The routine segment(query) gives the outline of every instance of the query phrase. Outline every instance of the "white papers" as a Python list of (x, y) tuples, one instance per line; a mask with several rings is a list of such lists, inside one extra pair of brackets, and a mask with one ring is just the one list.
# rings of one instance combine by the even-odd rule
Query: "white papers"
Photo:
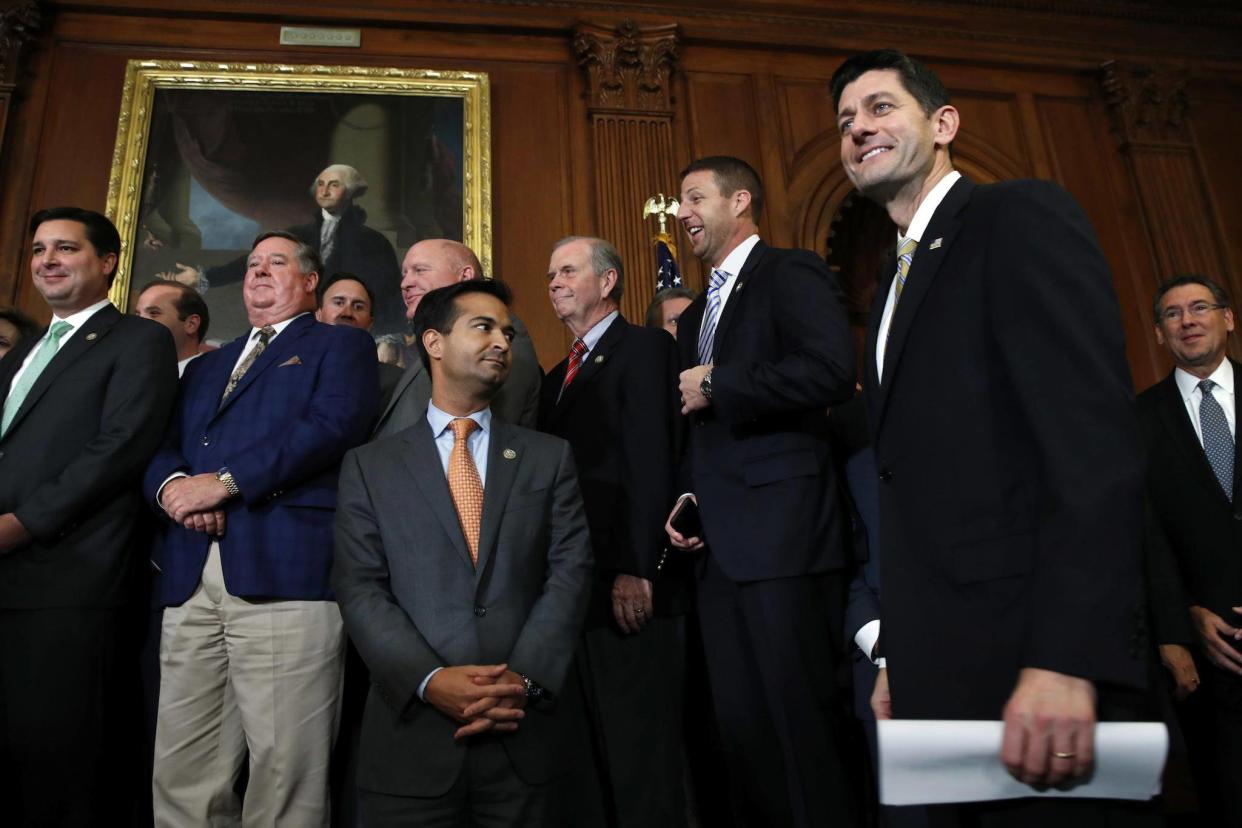
[(1065, 791), (1053, 789), (1040, 792), (1012, 778), (999, 758), (1003, 729), (1002, 721), (887, 720), (878, 722), (881, 804), (902, 805), (981, 801), (1031, 797), (1078, 797), (1147, 800), (1159, 793), (1161, 775), (1168, 748), (1168, 733), (1163, 723), (1101, 723), (1096, 726), (1094, 771), (1089, 781)]

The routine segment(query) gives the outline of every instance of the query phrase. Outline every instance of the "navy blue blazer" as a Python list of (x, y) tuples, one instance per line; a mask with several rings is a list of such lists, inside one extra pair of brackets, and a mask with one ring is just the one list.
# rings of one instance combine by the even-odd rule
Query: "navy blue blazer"
[[(241, 493), (225, 503), (226, 531), (220, 542), (223, 573), (228, 592), (237, 597), (306, 600), (331, 600), (332, 526), (339, 462), (346, 451), (365, 441), (378, 407), (377, 361), (372, 338), (358, 329), (321, 324), (308, 313), (294, 320), (257, 359), (222, 407), (219, 401), (248, 336), (192, 361), (187, 368), (164, 444), (148, 464), (143, 492), (152, 505), (163, 482), (173, 473), (200, 474), (229, 468)], [(164, 517), (155, 563), (161, 570), (159, 601), (165, 606), (181, 604), (190, 597), (200, 580), (211, 537), (180, 527)]]

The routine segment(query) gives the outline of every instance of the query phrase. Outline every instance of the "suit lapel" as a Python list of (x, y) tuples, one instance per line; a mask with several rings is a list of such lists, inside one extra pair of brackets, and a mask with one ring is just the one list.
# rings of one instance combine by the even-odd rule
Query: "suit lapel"
[(487, 478), (484, 484), (484, 501), (481, 525), (476, 578), (482, 573), (491, 559), (506, 505), (525, 451), (525, 445), (519, 432), (512, 426), (492, 416), (492, 433), (489, 440), (487, 470)]
[(42, 339), (46, 332), (46, 328), (37, 334), (22, 338), (0, 361), (0, 403), (1, 405), (11, 389), (12, 381), (16, 373), (29, 353)]
[(877, 289), (873, 298), (873, 304), (868, 320), (868, 328), (864, 361), (865, 387), (874, 391), (869, 397), (874, 400), (878, 395), (880, 383), (876, 359), (878, 332), (883, 312), (895, 273), (896, 263), (895, 251), (891, 251), (877, 279)]
[(38, 376), (14, 418), (9, 430), (9, 434), (38, 402), (41, 397), (51, 386), (59, 375), (97, 345), (102, 340), (121, 317), (120, 312), (110, 304), (91, 315), (63, 346), (59, 350)]
[(231, 406), (256, 380), (265, 370), (277, 363), (277, 359), (282, 362), (295, 351), (297, 342), (315, 323), (314, 315), (308, 313), (301, 316), (291, 322), (278, 336), (274, 337), (237, 384), (229, 397), (220, 407), (221, 412)]
[(420, 373), (425, 370), (420, 357), (416, 359), (412, 365), (408, 366), (396, 384), (386, 406), (377, 421), (376, 431), (385, 423), (404, 393)]
[(677, 341), (682, 370), (698, 364), (698, 341), (706, 306), (706, 289), (696, 297), (679, 318)]
[(435, 445), (430, 425), (424, 417), (403, 435), (407, 449), (402, 455), (407, 467), (419, 488), (425, 501), (435, 514), (463, 563), (468, 567), (472, 566), (469, 553), (438, 450)]
[[(897, 382), (901, 354), (913, 322), (961, 228), (960, 212), (968, 204), (975, 185), (963, 177), (953, 185), (935, 211), (923, 234), (911, 264), (906, 283), (891, 319), (885, 353), (882, 380), (878, 389), (879, 393), (876, 417), (877, 426), (881, 423), (891, 387)], [(884, 294), (877, 296), (881, 315), (893, 275), (887, 278)], [(869, 341), (879, 336), (878, 319), (875, 332)]]
[[(625, 330), (629, 323), (619, 314), (609, 326), (585, 359), (572, 383), (564, 391), (555, 405), (552, 420), (556, 421), (572, 406), (573, 402), (596, 377), (610, 358), (624, 336)], [(560, 373), (563, 381), (564, 372)]]
[[(1171, 372), (1159, 386), (1161, 397), (1158, 409), (1165, 427), (1175, 447), (1176, 455), (1183, 457), (1192, 468), (1195, 477), (1202, 481), (1220, 500), (1228, 501), (1207, 459), (1206, 454), (1190, 420), (1187, 408), (1175, 378), (1175, 373)], [(1235, 481), (1237, 478), (1237, 464), (1235, 460)]]
[(745, 295), (744, 290), (748, 282), (754, 275), (767, 249), (767, 245), (760, 240), (754, 246), (748, 256), (732, 288), (727, 302), (722, 310), (717, 325), (712, 348), (714, 362), (718, 362), (729, 341), (727, 331)]

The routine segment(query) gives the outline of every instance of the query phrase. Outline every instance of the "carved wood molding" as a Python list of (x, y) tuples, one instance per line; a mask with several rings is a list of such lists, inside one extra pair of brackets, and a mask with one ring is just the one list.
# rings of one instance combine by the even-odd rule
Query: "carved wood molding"
[(1183, 67), (1127, 64), (1109, 60), (1101, 65), (1100, 80), (1106, 104), (1123, 150), (1129, 151), (1144, 145), (1165, 149), (1178, 148), (1188, 150), (1193, 148), (1191, 136), (1184, 125), (1189, 102), (1186, 71)]
[(32, 0), (0, 10), (0, 87), (10, 91), (16, 85), (19, 66), (19, 54), (24, 44), (34, 39), (42, 21), (38, 4)]
[(589, 108), (592, 112), (666, 113), (672, 115), (673, 105), (669, 81), (677, 60), (677, 25), (639, 26), (632, 20), (626, 19), (620, 25), (611, 28), (582, 22), (574, 29), (573, 48), (578, 64), (587, 73)]

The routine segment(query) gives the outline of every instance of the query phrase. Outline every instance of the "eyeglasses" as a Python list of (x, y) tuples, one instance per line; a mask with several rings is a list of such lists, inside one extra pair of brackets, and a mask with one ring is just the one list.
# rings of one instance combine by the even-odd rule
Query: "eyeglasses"
[(1226, 308), (1228, 305), (1208, 303), (1204, 300), (1190, 304), (1186, 309), (1179, 307), (1166, 308), (1160, 315), (1162, 322), (1169, 323), (1176, 323), (1182, 320), (1185, 312), (1188, 312), (1190, 317), (1194, 319), (1202, 319), (1212, 311)]

